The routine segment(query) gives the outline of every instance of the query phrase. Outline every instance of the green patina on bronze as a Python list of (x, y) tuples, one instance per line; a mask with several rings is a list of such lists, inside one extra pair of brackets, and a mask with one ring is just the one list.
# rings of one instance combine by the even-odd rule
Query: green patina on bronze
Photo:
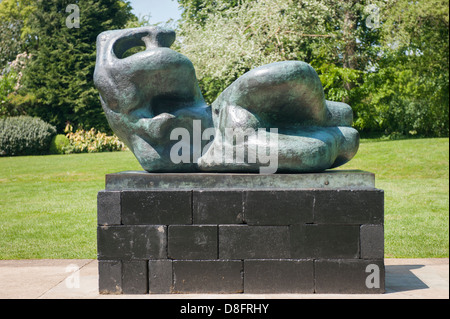
[[(356, 154), (359, 146), (359, 133), (351, 127), (353, 118), (352, 109), (347, 104), (325, 100), (323, 88), (316, 72), (309, 64), (298, 61), (277, 62), (256, 68), (243, 75), (227, 88), (210, 107), (206, 104), (200, 90), (193, 65), (187, 57), (169, 48), (175, 39), (174, 31), (156, 27), (145, 27), (135, 29), (108, 31), (99, 35), (97, 42), (97, 62), (94, 77), (106, 116), (112, 129), (129, 147), (145, 170), (151, 172), (241, 172), (250, 173), (259, 172), (264, 163), (258, 160), (254, 162), (248, 160), (248, 150), (255, 146), (269, 148), (276, 140), (277, 162), (277, 172), (301, 173), (306, 172), (318, 172), (345, 164)], [(177, 140), (170, 140), (171, 131), (181, 127), (193, 136), (194, 122), (201, 123), (201, 131), (213, 127), (216, 133), (213, 142), (202, 141), (201, 149), (205, 151), (197, 161), (176, 164), (171, 158), (170, 153)], [(248, 133), (243, 140), (218, 138), (225, 135), (227, 129), (239, 130)], [(126, 51), (137, 46), (146, 46), (145, 51), (123, 58)], [(241, 162), (231, 159), (239, 149), (245, 149), (245, 161)], [(257, 140), (255, 133), (267, 128), (264, 140)], [(233, 150), (224, 154), (222, 160), (217, 161), (217, 154), (224, 150)], [(194, 147), (190, 147), (192, 159)], [(277, 133), (269, 130), (277, 128)]]

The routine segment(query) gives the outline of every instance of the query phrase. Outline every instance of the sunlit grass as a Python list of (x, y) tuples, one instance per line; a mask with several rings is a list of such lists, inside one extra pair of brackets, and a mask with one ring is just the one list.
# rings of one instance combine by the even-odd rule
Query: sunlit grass
[(376, 187), (385, 191), (385, 257), (448, 257), (449, 233), (449, 138), (442, 139), (414, 139), (395, 141), (385, 141), (363, 140), (359, 151), (355, 158), (342, 168), (347, 169), (360, 169), (370, 171), (376, 174)]
[(0, 158), (0, 214), (2, 221), (0, 225), (0, 259), (69, 258), (96, 258), (96, 198), (98, 191), (104, 189), (105, 174), (127, 170), (142, 170), (131, 152), (115, 152), (113, 153), (83, 154), (46, 156)]
[[(0, 259), (68, 258), (96, 258), (96, 198), (98, 191), (104, 189), (105, 174), (129, 170), (142, 170), (131, 152), (108, 153), (0, 158)], [(385, 257), (407, 257), (411, 258), (440, 257), (448, 257), (449, 230), (449, 148), (448, 139), (423, 139), (391, 141), (363, 140), (357, 155), (351, 162), (338, 169), (358, 169), (376, 173), (376, 187), (385, 190)]]

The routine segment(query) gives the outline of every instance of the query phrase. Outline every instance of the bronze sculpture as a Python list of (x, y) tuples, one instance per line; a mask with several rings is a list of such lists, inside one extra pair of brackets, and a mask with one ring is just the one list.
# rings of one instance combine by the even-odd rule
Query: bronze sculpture
[[(227, 88), (211, 106), (207, 105), (200, 91), (193, 64), (187, 57), (169, 48), (175, 39), (175, 32), (157, 26), (132, 29), (108, 31), (99, 35), (97, 42), (97, 62), (94, 77), (108, 122), (115, 133), (129, 147), (145, 170), (151, 172), (196, 172), (293, 173), (318, 172), (345, 164), (356, 154), (359, 146), (359, 133), (351, 127), (353, 119), (352, 109), (345, 103), (326, 101), (322, 85), (316, 72), (309, 64), (298, 61), (284, 61), (261, 66), (246, 73)], [(123, 59), (124, 53), (131, 48), (145, 44), (146, 50)]]

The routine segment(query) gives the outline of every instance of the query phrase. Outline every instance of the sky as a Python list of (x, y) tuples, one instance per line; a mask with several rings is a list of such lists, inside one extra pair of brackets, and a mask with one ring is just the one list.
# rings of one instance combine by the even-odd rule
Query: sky
[(178, 9), (178, 2), (175, 0), (128, 0), (133, 8), (133, 13), (137, 16), (145, 16), (149, 14), (151, 15), (150, 22), (152, 24), (160, 22), (165, 22), (170, 19), (178, 20), (181, 16), (181, 10)]

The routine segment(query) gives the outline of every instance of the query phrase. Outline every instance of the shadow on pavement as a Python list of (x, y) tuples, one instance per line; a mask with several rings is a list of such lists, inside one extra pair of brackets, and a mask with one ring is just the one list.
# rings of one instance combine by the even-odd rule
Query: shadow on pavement
[(419, 269), (424, 267), (424, 265), (385, 265), (386, 271), (386, 276), (385, 281), (386, 293), (391, 293), (408, 291), (413, 290), (425, 289), (430, 288), (412, 272), (412, 270)]

